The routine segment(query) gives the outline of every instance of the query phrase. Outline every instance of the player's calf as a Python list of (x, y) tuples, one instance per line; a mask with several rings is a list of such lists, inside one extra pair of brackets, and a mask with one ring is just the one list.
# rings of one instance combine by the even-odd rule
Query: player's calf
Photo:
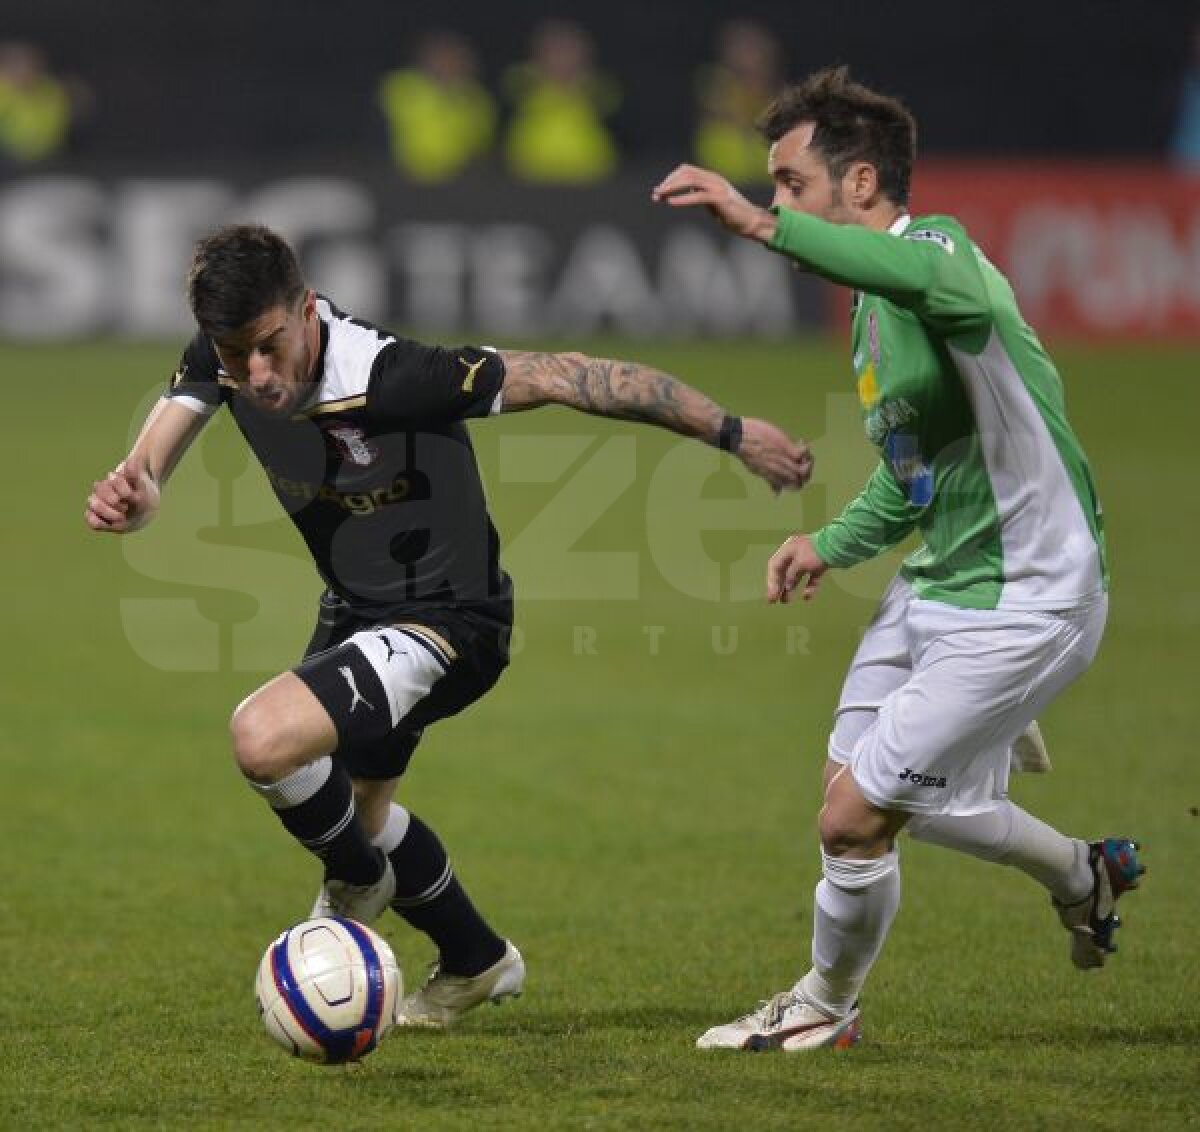
[(266, 800), (289, 833), (325, 864), (325, 881), (320, 902), (329, 909), (366, 921), (377, 917), (389, 903), (395, 888), (385, 856), (374, 848), (356, 816), (351, 780), (345, 769), (328, 754), (338, 743), (332, 719), (307, 687), (293, 673), (285, 673), (258, 690), (235, 710), (230, 726), (236, 762), (255, 790)]

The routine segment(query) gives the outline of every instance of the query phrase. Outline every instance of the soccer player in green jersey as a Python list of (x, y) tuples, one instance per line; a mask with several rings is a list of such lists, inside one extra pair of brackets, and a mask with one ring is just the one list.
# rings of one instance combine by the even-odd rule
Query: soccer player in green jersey
[(676, 207), (704, 206), (728, 229), (792, 259), (798, 267), (854, 289), (853, 366), (867, 436), (882, 457), (863, 490), (828, 526), (786, 539), (767, 566), (767, 600), (786, 603), (797, 590), (809, 600), (827, 571), (867, 561), (918, 530), (923, 539), (888, 590), (848, 672), (831, 734), (819, 826), (824, 877), (816, 887), (811, 970), (753, 1013), (704, 1033), (700, 1048), (799, 1049), (851, 1045), (860, 1038), (859, 994), (900, 902), (896, 836), (905, 826), (914, 837), (1022, 869), (1046, 888), (1071, 939), (1071, 957), (1078, 968), (1099, 967), (1114, 949), (1115, 901), (1141, 873), (1134, 841), (1116, 836), (1090, 843), (1067, 837), (1017, 806), (1007, 796), (1011, 746), (1053, 699), (1089, 666), (1099, 646), (1107, 612), (1107, 574), (1102, 515), (1085, 455), (1066, 418), (1062, 384), (1054, 365), (1019, 311), (1010, 285), (953, 217), (911, 215), (907, 206), (917, 127), (904, 105), (852, 81), (845, 68), (830, 68), (783, 92), (763, 116), (775, 193), (771, 209), (759, 208), (713, 171), (681, 165), (654, 189), (654, 199)]

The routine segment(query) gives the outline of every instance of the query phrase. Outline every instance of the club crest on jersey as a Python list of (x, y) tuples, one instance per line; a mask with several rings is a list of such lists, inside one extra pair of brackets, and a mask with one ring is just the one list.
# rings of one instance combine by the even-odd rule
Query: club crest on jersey
[(355, 426), (338, 422), (321, 425), (323, 433), (335, 446), (343, 458), (359, 466), (368, 466), (378, 458), (379, 453), (366, 437), (363, 430)]

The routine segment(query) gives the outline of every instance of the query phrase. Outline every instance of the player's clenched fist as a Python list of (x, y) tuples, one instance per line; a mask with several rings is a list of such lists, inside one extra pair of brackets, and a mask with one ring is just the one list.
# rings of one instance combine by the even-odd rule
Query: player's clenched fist
[(744, 418), (741, 441), (737, 449), (737, 455), (749, 470), (765, 479), (776, 492), (786, 489), (800, 489), (809, 481), (813, 468), (813, 459), (807, 443), (801, 439), (794, 440), (779, 428), (769, 422), (753, 418)]
[(85, 523), (96, 532), (126, 533), (137, 529), (147, 523), (158, 508), (160, 497), (158, 485), (140, 460), (131, 459), (120, 464), (102, 480), (94, 482), (85, 510)]
[(803, 579), (804, 583), (802, 594), (803, 600), (809, 600), (815, 595), (822, 576), (829, 569), (828, 565), (817, 553), (809, 536), (800, 534), (788, 538), (772, 556), (767, 566), (767, 600), (771, 603), (788, 603), (793, 592)]

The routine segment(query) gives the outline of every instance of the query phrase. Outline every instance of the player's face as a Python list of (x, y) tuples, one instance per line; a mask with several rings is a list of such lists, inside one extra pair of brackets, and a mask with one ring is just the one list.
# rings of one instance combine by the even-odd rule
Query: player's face
[(278, 305), (270, 308), (238, 331), (214, 343), (223, 368), (237, 383), (237, 392), (259, 410), (271, 414), (281, 415), (292, 412), (311, 389), (320, 336), (315, 306), (315, 294), (310, 289), (294, 306)]
[(815, 123), (805, 122), (794, 128), (772, 144), (768, 159), (768, 169), (775, 186), (773, 205), (809, 214), (834, 223), (847, 223), (851, 219), (844, 206), (841, 187), (832, 177), (823, 157), (809, 147), (816, 127)]

